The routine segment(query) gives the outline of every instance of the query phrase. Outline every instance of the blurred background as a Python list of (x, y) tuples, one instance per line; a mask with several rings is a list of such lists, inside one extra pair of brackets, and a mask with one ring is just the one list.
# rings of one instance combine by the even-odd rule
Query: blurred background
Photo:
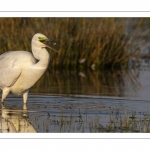
[(53, 68), (59, 67), (69, 69), (77, 69), (81, 68), (81, 63), (83, 68), (95, 68), (100, 69), (104, 68), (127, 67), (127, 64), (131, 58), (139, 57), (142, 51), (149, 47), (149, 40), (150, 32), (149, 34), (150, 18), (0, 18), (0, 53), (13, 50), (24, 50), (31, 51), (31, 39), (35, 33), (42, 33), (48, 37), (55, 40), (59, 42), (56, 48), (61, 52), (59, 54), (52, 52), (51, 55), (51, 62), (50, 67)]
[[(48, 18), (44, 18), (0, 18), (0, 54), (8, 51), (17, 50), (26, 50), (31, 52), (31, 39), (35, 33), (42, 33), (48, 37), (59, 42), (53, 48), (57, 49), (60, 53), (55, 52), (50, 50), (51, 60), (48, 70), (44, 75), (34, 86), (31, 90), (32, 93), (42, 93), (65, 94), (75, 94), (110, 95), (124, 95), (125, 88), (129, 93), (137, 88), (139, 72), (137, 69), (131, 72), (131, 68), (139, 68), (141, 65), (141, 58), (146, 58), (147, 60), (150, 56), (150, 32), (149, 28), (150, 24), (150, 18)], [(133, 86), (135, 88), (128, 88)]]

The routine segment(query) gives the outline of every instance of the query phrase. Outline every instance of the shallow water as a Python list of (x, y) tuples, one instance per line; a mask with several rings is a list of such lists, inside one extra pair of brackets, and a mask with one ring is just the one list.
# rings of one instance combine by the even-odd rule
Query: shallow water
[[(115, 117), (117, 117), (118, 112), (118, 117), (122, 116), (124, 119), (126, 111), (131, 117), (133, 113), (136, 113), (136, 116), (139, 120), (140, 116), (142, 118), (145, 114), (148, 115), (149, 111), (149, 106), (150, 102), (145, 100), (129, 100), (116, 97), (105, 98), (99, 97), (91, 98), (93, 97), (82, 98), (84, 97), (69, 97), (55, 96), (57, 97), (50, 96), (34, 95), (30, 95), (29, 101), (28, 101), (27, 105), (22, 105), (21, 97), (12, 98), (14, 97), (9, 97), (7, 101), (5, 101), (5, 105), (2, 105), (0, 122), (1, 132), (43, 132), (41, 133), (50, 132), (69, 132), (73, 133), (82, 132), (120, 132), (118, 129), (117, 131), (111, 130), (107, 131), (105, 128), (110, 124), (110, 116), (114, 117), (115, 122), (116, 121)], [(137, 128), (142, 132), (145, 132), (145, 129), (141, 129)], [(130, 132), (134, 132), (138, 130), (133, 128), (133, 131), (127, 131)], [(125, 132), (123, 129), (121, 132)]]
[(54, 133), (67, 132), (71, 133), (88, 132), (150, 132), (150, 120), (149, 116), (150, 112), (149, 110), (150, 100), (149, 96), (150, 90), (150, 75), (149, 60), (142, 60), (141, 62), (142, 66), (137, 69), (131, 69), (127, 71), (104, 71), (106, 72), (90, 71), (69, 72), (61, 71), (53, 72), (47, 71), (43, 77), (36, 84), (30, 91), (30, 93), (27, 105), (23, 105), (22, 97), (10, 94), (5, 101), (5, 105), (1, 105), (0, 114), (0, 132), (27, 132), (31, 133), (36, 132), (40, 133), (52, 132)]

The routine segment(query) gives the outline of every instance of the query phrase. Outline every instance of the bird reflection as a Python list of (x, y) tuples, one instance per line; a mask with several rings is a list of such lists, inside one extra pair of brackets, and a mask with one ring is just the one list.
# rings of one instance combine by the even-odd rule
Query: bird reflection
[(36, 133), (36, 130), (34, 128), (31, 123), (29, 123), (27, 115), (27, 108), (26, 104), (23, 105), (23, 109), (22, 110), (16, 109), (15, 110), (7, 108), (4, 104), (1, 104), (1, 109), (0, 126), (0, 132), (5, 133)]

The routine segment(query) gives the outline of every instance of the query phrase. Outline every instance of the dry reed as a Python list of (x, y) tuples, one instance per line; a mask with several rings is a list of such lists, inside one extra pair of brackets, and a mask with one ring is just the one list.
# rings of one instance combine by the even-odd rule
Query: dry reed
[[(49, 37), (59, 42), (58, 46), (56, 47), (60, 52), (60, 54), (53, 52), (51, 54), (51, 68), (57, 68), (55, 67), (71, 69), (86, 68), (91, 68), (92, 66), (96, 66), (96, 68), (104, 68), (127, 67), (128, 61), (133, 57), (139, 53), (139, 48), (135, 46), (132, 42), (138, 29), (141, 24), (141, 20), (138, 21), (135, 26), (135, 31), (131, 35), (131, 31), (127, 32), (125, 30), (126, 18), (0, 18), (0, 53), (13, 50), (26, 50), (31, 51), (31, 47), (30, 45), (32, 37), (34, 34), (39, 32), (44, 34)], [(83, 59), (85, 62), (81, 63)]]

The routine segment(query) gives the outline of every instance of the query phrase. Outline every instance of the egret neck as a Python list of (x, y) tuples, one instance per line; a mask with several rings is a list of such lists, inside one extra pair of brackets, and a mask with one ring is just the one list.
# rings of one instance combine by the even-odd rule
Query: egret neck
[(42, 69), (46, 70), (47, 66), (48, 67), (50, 60), (50, 55), (46, 49), (45, 47), (38, 47), (40, 46), (36, 43), (38, 42), (34, 43), (36, 42), (32, 42), (32, 52), (34, 56), (38, 61), (34, 66), (34, 67), (38, 69)]

